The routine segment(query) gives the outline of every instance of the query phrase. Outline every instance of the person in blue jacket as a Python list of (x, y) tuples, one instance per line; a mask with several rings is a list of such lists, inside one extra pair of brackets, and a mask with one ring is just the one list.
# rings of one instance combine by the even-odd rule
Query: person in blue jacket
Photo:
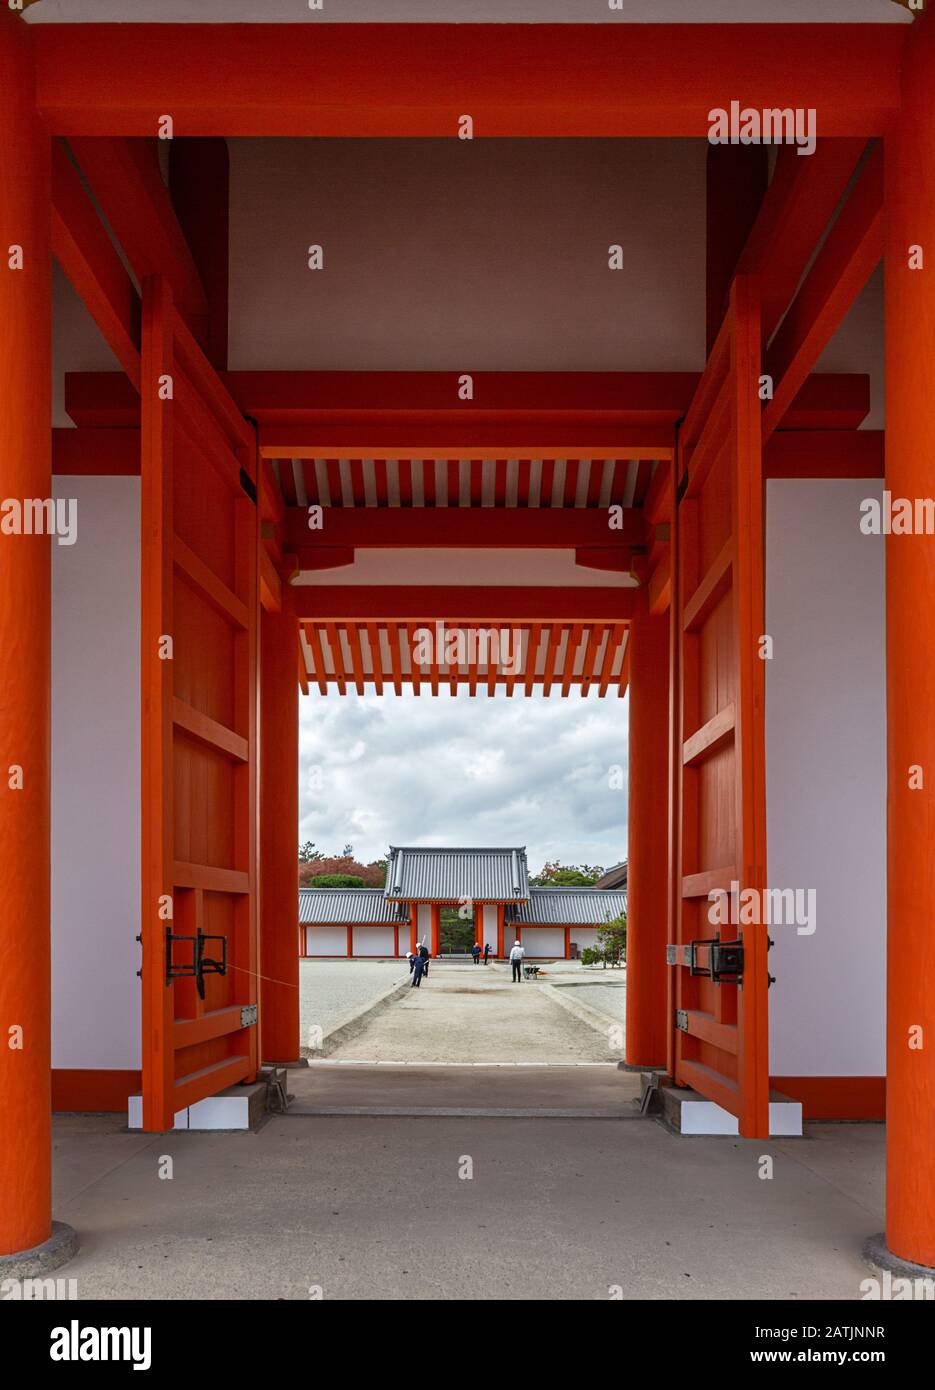
[(414, 957), (412, 971), (411, 986), (418, 988), (421, 984), (422, 977), (425, 971), (426, 964), (425, 960), (418, 951)]
[(481, 948), (479, 942), (475, 942), (471, 952), (474, 964), (478, 965), (481, 953)]

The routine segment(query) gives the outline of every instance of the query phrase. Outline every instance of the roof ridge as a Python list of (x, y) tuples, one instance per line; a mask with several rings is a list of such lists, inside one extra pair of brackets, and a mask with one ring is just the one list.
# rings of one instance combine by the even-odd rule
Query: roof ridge
[(526, 853), (526, 845), (506, 846), (502, 845), (492, 846), (401, 846), (389, 845), (390, 851), (395, 851), (427, 853), (462, 853), (466, 852), (475, 853)]

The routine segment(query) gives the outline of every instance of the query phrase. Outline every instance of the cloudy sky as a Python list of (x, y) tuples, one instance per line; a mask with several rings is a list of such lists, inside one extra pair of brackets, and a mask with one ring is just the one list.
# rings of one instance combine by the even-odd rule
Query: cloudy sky
[(326, 853), (339, 853), (347, 842), (364, 863), (383, 857), (389, 844), (471, 845), (526, 844), (531, 870), (538, 871), (547, 859), (610, 866), (626, 855), (627, 698), (562, 697), (449, 694), (336, 695), (300, 697), (300, 843), (311, 840)]

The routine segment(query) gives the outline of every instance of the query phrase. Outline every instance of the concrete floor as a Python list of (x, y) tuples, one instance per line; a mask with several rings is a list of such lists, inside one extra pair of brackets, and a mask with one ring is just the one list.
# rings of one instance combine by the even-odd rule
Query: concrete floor
[(562, 1063), (614, 1061), (622, 1054), (622, 1033), (615, 1040), (581, 1020), (560, 1003), (542, 981), (512, 983), (509, 965), (502, 962), (474, 966), (471, 962), (433, 961), (424, 983), (369, 1019), (361, 1031), (330, 1053), (333, 1059), (365, 1061), (423, 1062), (493, 1062)]
[(289, 1114), (497, 1114), (549, 1115), (554, 1117), (637, 1118), (640, 1087), (638, 1074), (618, 1069), (615, 1063), (583, 1063), (575, 1066), (471, 1065), (369, 1065), (324, 1061), (289, 1073), (288, 1090), (295, 1095)]
[[(863, 1238), (882, 1228), (883, 1129), (879, 1126), (817, 1125), (802, 1140), (679, 1139), (651, 1120), (312, 1117), (291, 1114), (271, 1119), (257, 1134), (129, 1135), (116, 1117), (68, 1116), (55, 1119), (55, 1216), (78, 1228), (83, 1248), (66, 1272), (78, 1280), (78, 1298), (308, 1299), (318, 1287), (330, 1299), (606, 1300), (615, 1284), (630, 1298), (855, 1299), (866, 1270), (858, 1256)], [(759, 1178), (761, 1154), (774, 1156), (774, 1178)], [(160, 1178), (161, 1155), (173, 1159), (173, 1178)], [(470, 1158), (474, 1178), (460, 1178)]]

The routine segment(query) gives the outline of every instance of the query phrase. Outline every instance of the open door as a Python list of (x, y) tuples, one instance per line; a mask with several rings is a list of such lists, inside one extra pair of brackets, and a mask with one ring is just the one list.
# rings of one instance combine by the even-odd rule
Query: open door
[[(737, 1117), (742, 1136), (769, 1136), (767, 933), (755, 904), (762, 904), (766, 875), (763, 628), (764, 620), (763, 510), (759, 386), (761, 350), (757, 283), (746, 276), (735, 279), (728, 312), (680, 434), (673, 544), (673, 776), (671, 829), (674, 873), (670, 903), (668, 965), (675, 972), (672, 1065), (676, 1083), (691, 1087)], [(738, 904), (742, 893), (756, 920), (743, 923)]]
[(237, 1082), (254, 1079), (257, 1068), (257, 734), (258, 521), (255, 500), (255, 440), (173, 305), (166, 283), (157, 275), (144, 284), (141, 375), (142, 587), (142, 761), (143, 1129), (171, 1130), (177, 1113)]

